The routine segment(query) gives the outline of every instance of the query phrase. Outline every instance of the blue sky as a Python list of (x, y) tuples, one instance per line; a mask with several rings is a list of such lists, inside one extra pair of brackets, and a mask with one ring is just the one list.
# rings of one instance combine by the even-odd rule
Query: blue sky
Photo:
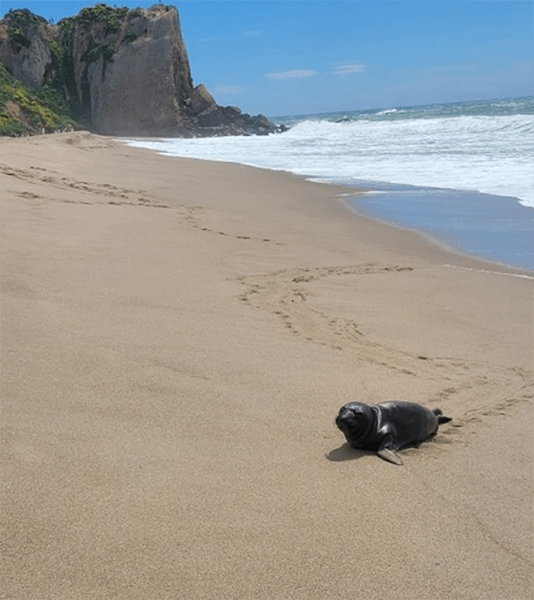
[[(177, 5), (195, 84), (204, 83), (220, 105), (238, 105), (244, 112), (277, 116), (498, 98), (532, 95), (533, 91), (534, 56), (533, 51), (534, 3), (530, 0), (406, 0), (325, 1), (233, 0), (217, 1), (187, 0), (164, 3)], [(43, 17), (57, 21), (95, 3), (80, 1), (17, 1), (1, 0), (0, 7), (2, 17), (10, 8), (28, 8)], [(134, 0), (107, 4), (134, 8), (151, 6), (155, 1)]]

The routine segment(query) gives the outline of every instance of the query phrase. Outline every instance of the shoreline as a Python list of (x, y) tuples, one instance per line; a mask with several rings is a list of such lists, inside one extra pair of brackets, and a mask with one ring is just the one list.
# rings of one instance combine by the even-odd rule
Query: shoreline
[[(522, 205), (518, 199), (488, 195), (477, 192), (435, 188), (425, 188), (410, 186), (396, 186), (388, 184), (387, 188), (363, 197), (355, 197), (348, 207), (360, 215), (378, 219), (390, 224), (414, 231), (418, 231), (454, 253), (467, 254), (502, 266), (519, 269), (528, 273), (534, 273), (534, 251), (532, 247), (532, 232), (534, 228), (534, 209)], [(399, 199), (403, 206), (398, 209), (396, 203)]]
[[(532, 284), (516, 269), (492, 270), (494, 263), (447, 251), (416, 233), (356, 214), (344, 205), (346, 188), (318, 185), (292, 174), (227, 163), (171, 158), (88, 133), (74, 133), (0, 141), (2, 198), (2, 402), (1, 451), (3, 600), (51, 600), (73, 597), (95, 600), (167, 600), (323, 598), (474, 600), (528, 599), (532, 585), (532, 410), (534, 394), (532, 351)], [(441, 408), (454, 421), (441, 427), (435, 440), (402, 452), (403, 468), (350, 449), (332, 423), (340, 405), (352, 400), (376, 403), (393, 398)]]
[[(354, 200), (346, 202), (347, 209), (360, 216), (376, 220), (388, 225), (417, 233), (454, 254), (462, 254), (506, 268), (518, 269), (527, 273), (534, 273), (534, 253), (530, 247), (530, 231), (524, 225), (525, 220), (517, 215), (520, 211), (534, 224), (534, 208), (523, 204), (521, 199), (494, 195), (482, 192), (372, 181), (355, 184), (296, 173), (285, 169), (258, 166), (251, 163), (219, 160), (213, 160), (225, 164), (234, 164), (293, 175), (306, 181), (354, 191)], [(469, 205), (455, 203), (459, 213), (451, 213), (445, 202), (439, 203), (435, 198), (444, 195), (454, 202), (461, 196)], [(494, 223), (505, 222), (509, 225), (505, 228), (489, 230), (484, 234), (478, 233), (478, 228), (487, 228), (490, 217)], [(158, 155), (176, 159), (185, 158), (152, 148), (142, 148)], [(394, 201), (401, 197), (404, 203), (399, 211), (394, 205), (388, 206), (386, 201)], [(518, 235), (522, 242), (518, 247), (505, 253), (499, 248), (509, 248), (510, 242), (517, 244)], [(136, 142), (138, 138), (115, 138), (116, 141), (130, 147), (129, 142)], [(522, 229), (514, 233), (511, 228), (515, 218), (516, 228), (523, 224)], [(424, 195), (430, 202), (423, 205), (417, 199)], [(470, 214), (476, 207), (480, 213), (478, 219)], [(342, 197), (350, 197), (351, 193), (342, 193)], [(211, 161), (204, 158), (195, 158), (194, 160)], [(152, 138), (155, 143), (162, 138)], [(471, 226), (471, 232), (466, 229), (467, 225)], [(489, 207), (491, 216), (486, 215)]]
[[(409, 234), (414, 235), (419, 237), (427, 243), (431, 244), (441, 249), (452, 256), (461, 257), (479, 262), (482, 266), (486, 265), (488, 269), (480, 269), (492, 273), (519, 276), (517, 277), (534, 278), (534, 269), (508, 263), (489, 256), (485, 256), (453, 244), (451, 240), (440, 236), (434, 232), (421, 228), (398, 222), (383, 216), (378, 216), (354, 205), (360, 200), (352, 194), (347, 194), (347, 196), (354, 198), (353, 203), (343, 198), (342, 201), (348, 211), (352, 212), (360, 217), (378, 222), (393, 228), (397, 228)], [(457, 267), (467, 269), (470, 267)], [(489, 267), (494, 266), (493, 270)]]

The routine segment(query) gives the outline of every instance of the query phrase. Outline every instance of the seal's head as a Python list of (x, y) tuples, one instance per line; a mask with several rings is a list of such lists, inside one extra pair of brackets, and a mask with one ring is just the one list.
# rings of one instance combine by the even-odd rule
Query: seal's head
[(336, 420), (336, 425), (343, 433), (348, 441), (353, 447), (357, 447), (364, 443), (373, 426), (374, 420), (374, 414), (372, 410), (368, 405), (358, 402), (351, 402), (341, 407)]

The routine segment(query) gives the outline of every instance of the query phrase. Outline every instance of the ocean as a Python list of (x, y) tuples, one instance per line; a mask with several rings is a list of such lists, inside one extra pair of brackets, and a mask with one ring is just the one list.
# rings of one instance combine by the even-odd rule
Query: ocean
[[(127, 144), (150, 149), (168, 155), (231, 162), (291, 172), (315, 181), (347, 186), (347, 201), (354, 211), (408, 228), (420, 230), (453, 249), (524, 269), (534, 270), (534, 96), (486, 101), (466, 102), (278, 117), (270, 119), (291, 128), (287, 132), (265, 136), (182, 139), (171, 138), (122, 140)], [(366, 190), (366, 194), (350, 196), (353, 189)]]

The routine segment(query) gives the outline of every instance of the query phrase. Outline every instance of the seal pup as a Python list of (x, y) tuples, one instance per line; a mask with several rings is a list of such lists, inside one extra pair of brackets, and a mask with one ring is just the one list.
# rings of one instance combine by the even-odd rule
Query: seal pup
[(336, 419), (336, 425), (342, 431), (350, 445), (356, 449), (376, 451), (382, 459), (401, 466), (403, 462), (396, 450), (412, 446), (418, 446), (423, 441), (436, 435), (440, 424), (453, 420), (443, 415), (440, 409), (432, 410), (416, 403), (396, 401), (391, 401), (371, 406), (360, 402), (351, 402), (342, 406)]

